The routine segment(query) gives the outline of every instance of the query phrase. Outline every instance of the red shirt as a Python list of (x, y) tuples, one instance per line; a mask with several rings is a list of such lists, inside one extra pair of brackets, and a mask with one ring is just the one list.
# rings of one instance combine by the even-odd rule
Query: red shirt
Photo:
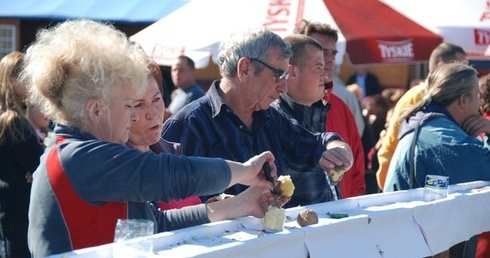
[(325, 94), (324, 100), (328, 101), (331, 105), (331, 109), (327, 112), (326, 127), (326, 131), (336, 133), (341, 136), (344, 140), (352, 149), (354, 159), (354, 163), (350, 169), (344, 174), (342, 179), (340, 182), (340, 190), (341, 198), (345, 198), (357, 196), (364, 194), (366, 190), (365, 177), (365, 171), (364, 154), (361, 140), (353, 115), (347, 105), (337, 96), (332, 94), (329, 89), (329, 93)]

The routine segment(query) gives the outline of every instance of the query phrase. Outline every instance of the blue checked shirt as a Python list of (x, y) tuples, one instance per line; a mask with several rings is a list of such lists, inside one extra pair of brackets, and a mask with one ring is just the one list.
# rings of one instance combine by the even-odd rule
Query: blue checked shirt
[[(305, 205), (335, 200), (335, 198), (329, 183), (327, 181), (325, 171), (319, 167), (316, 167), (309, 171), (289, 169), (288, 171), (295, 185), (295, 192), (293, 198), (287, 203), (291, 208), (299, 205)], [(273, 102), (271, 106), (277, 110), (291, 121), (295, 121), (308, 130), (312, 132), (325, 132), (326, 118), (330, 105), (323, 100), (318, 101), (310, 107), (297, 103), (286, 94), (281, 94), (279, 99)]]
[[(181, 146), (182, 154), (189, 156), (219, 157), (240, 162), (245, 162), (253, 156), (269, 150), (274, 154), (279, 175), (286, 174), (289, 169), (300, 171), (310, 171), (317, 167), (319, 159), (326, 148), (327, 143), (333, 140), (342, 140), (336, 133), (313, 133), (298, 125), (295, 121), (287, 119), (276, 110), (271, 108), (254, 112), (252, 128), (248, 128), (225, 102), (218, 93), (219, 81), (213, 83), (205, 96), (187, 105), (172, 116), (165, 122), (162, 137), (168, 141), (179, 142)], [(247, 188), (238, 184), (224, 191), (229, 194), (238, 194)]]

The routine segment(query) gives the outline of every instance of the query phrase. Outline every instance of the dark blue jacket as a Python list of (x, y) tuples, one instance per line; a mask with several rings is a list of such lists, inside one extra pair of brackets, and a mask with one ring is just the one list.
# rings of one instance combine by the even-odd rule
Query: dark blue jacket
[(29, 225), (28, 238), (30, 250), (35, 258), (113, 242), (116, 219), (123, 218), (148, 219), (155, 222), (155, 233), (208, 222), (205, 205), (161, 212), (147, 201), (180, 199), (190, 196), (221, 193), (231, 181), (231, 171), (223, 159), (209, 159), (142, 152), (117, 144), (102, 141), (87, 133), (83, 133), (74, 128), (58, 125), (54, 130), (56, 138), (41, 157), (41, 163), (34, 174), (29, 215)]

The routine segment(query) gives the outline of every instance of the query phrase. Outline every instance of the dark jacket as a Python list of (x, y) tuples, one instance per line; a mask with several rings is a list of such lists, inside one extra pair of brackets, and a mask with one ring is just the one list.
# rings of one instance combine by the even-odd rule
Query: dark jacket
[(410, 150), (416, 126), (419, 126), (414, 153), (414, 183), (413, 188), (424, 187), (426, 174), (448, 176), (451, 184), (482, 180), (486, 181), (490, 180), (490, 174), (486, 168), (490, 168), (490, 150), (483, 146), (483, 142), (468, 135), (456, 122), (445, 108), (432, 102), (425, 110), (419, 112), (402, 125), (400, 132), (400, 139), (390, 165), (384, 188), (385, 192), (400, 190), (406, 190), (410, 188)]
[(31, 190), (31, 183), (27, 181), (26, 176), (27, 172), (32, 174), (39, 164), (39, 158), (42, 154), (44, 150), (34, 129), (26, 117), (18, 117), (14, 119), (10, 125), (18, 132), (23, 134), (27, 137), (25, 141), (15, 142), (7, 136), (0, 145), (0, 215), (1, 227), (5, 237), (10, 243), (10, 254), (13, 257), (24, 257), (28, 256), (29, 252), (27, 245), (28, 209)]
[(155, 232), (171, 230), (208, 222), (205, 204), (176, 210), (162, 211), (158, 210), (149, 201), (179, 199), (194, 195), (215, 194), (223, 191), (231, 181), (231, 171), (223, 159), (205, 159), (197, 157), (186, 157), (148, 152), (142, 153), (119, 144), (102, 141), (87, 133), (82, 133), (78, 129), (57, 125), (55, 129), (56, 140), (46, 150), (41, 159), (41, 163), (34, 175), (31, 201), (29, 209), (29, 228), (28, 237), (30, 250), (35, 258), (113, 242), (116, 219), (148, 219), (155, 222)]
[[(364, 96), (368, 96), (375, 95), (381, 93), (381, 87), (378, 78), (374, 75), (368, 72), (365, 79), (365, 84), (366, 90), (365, 88)], [(353, 74), (355, 75), (350, 76), (347, 82), (347, 85), (354, 84), (352, 83), (357, 83), (356, 78), (357, 74)]]
[[(192, 156), (220, 157), (235, 161), (244, 162), (252, 157), (265, 151), (270, 151), (274, 154), (276, 167), (279, 175), (287, 173), (287, 169), (310, 171), (318, 166), (318, 162), (328, 143), (333, 140), (342, 140), (337, 134), (331, 133), (314, 134), (299, 125), (297, 121), (289, 120), (273, 108), (254, 112), (252, 128), (248, 128), (225, 102), (218, 92), (220, 81), (215, 81), (208, 91), (205, 96), (185, 106), (165, 122), (162, 137), (167, 140), (181, 143), (182, 154)], [(247, 188), (243, 185), (238, 184), (226, 190), (228, 194), (238, 194)]]

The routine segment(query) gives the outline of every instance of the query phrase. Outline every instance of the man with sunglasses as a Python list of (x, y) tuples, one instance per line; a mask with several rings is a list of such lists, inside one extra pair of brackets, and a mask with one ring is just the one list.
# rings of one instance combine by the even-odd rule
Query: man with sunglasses
[[(288, 45), (276, 34), (264, 28), (235, 33), (229, 40), (222, 43), (218, 58), (221, 78), (213, 83), (204, 97), (184, 107), (165, 122), (162, 137), (167, 140), (181, 143), (182, 153), (186, 155), (227, 158), (237, 161), (248, 160), (248, 158), (264, 150), (269, 150), (274, 154), (278, 175), (287, 174), (290, 169), (301, 171), (310, 171), (317, 166), (329, 171), (338, 166), (351, 167), (353, 161), (351, 149), (337, 134), (329, 133), (314, 134), (302, 127), (295, 121), (289, 120), (269, 105), (279, 97), (279, 93), (287, 93), (287, 79), (289, 75), (289, 59), (292, 53)], [(244, 190), (246, 186), (238, 185), (226, 190), (228, 194), (237, 194)]]

